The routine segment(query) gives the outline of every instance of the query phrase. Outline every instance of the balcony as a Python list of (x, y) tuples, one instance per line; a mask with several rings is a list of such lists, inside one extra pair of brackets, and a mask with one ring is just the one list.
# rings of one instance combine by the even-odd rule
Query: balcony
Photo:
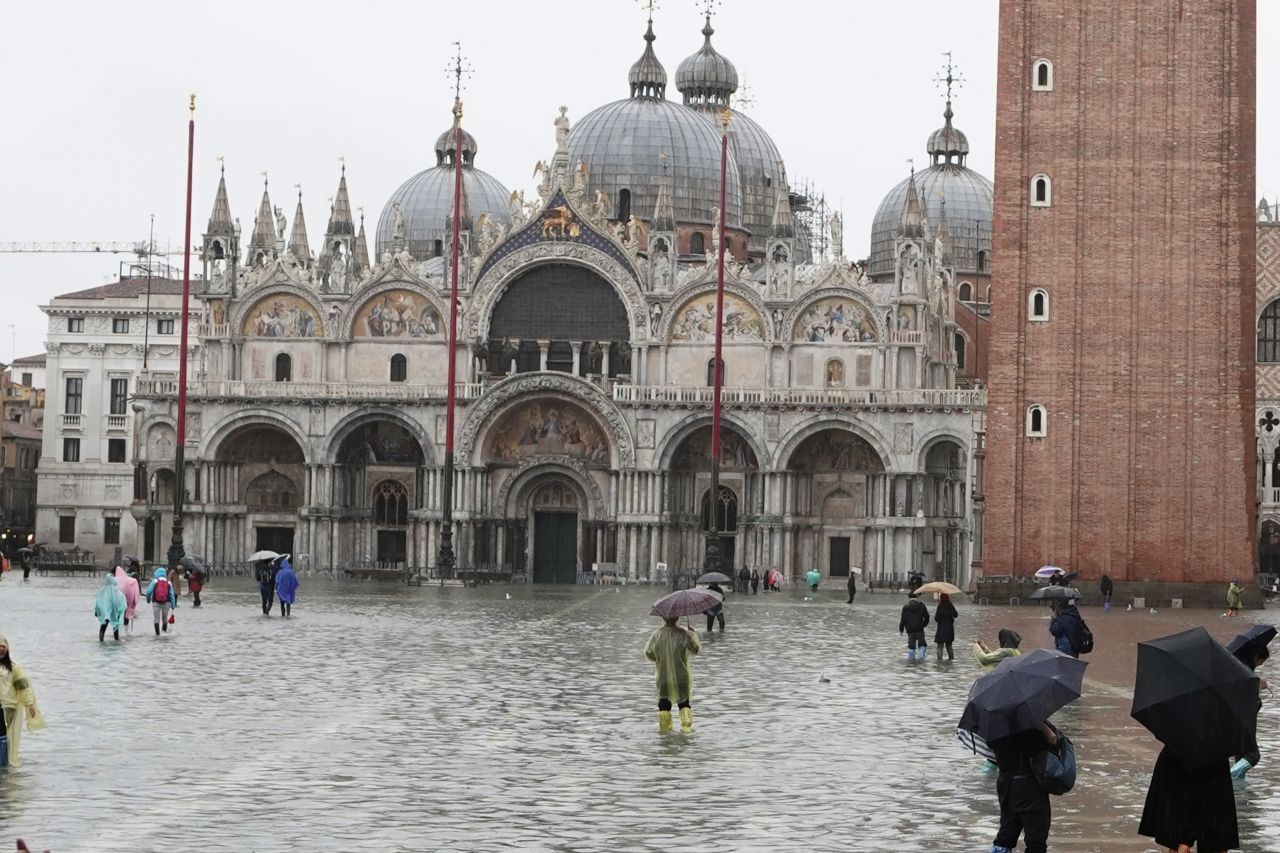
[(82, 414), (77, 413), (75, 414), (62, 414), (62, 430), (73, 430), (78, 431), (82, 429)]
[(889, 336), (889, 341), (894, 344), (917, 345), (924, 343), (924, 331), (892, 330)]
[[(986, 391), (979, 389), (835, 389), (779, 388), (761, 389), (723, 388), (721, 396), (722, 405), (731, 408), (780, 408), (784, 407), (877, 409), (882, 408), (981, 408), (986, 406)], [(613, 385), (612, 395), (615, 402), (625, 405), (701, 408), (713, 403), (713, 389), (708, 387), (643, 386)]]
[[(188, 383), (188, 400), (242, 400), (251, 399), (273, 401), (294, 400), (336, 402), (405, 402), (444, 401), (447, 395), (447, 385), (424, 385), (405, 383), (363, 383), (244, 381), (220, 380), (197, 380)], [(139, 378), (135, 395), (140, 398), (167, 398), (177, 396), (177, 380)], [(482, 383), (456, 383), (456, 396), (459, 401), (477, 399), (483, 389)]]
[(129, 416), (125, 414), (109, 414), (105, 416), (105, 428), (108, 433), (118, 433), (127, 432)]
[(223, 323), (219, 324), (205, 323), (200, 323), (197, 329), (198, 336), (202, 338), (225, 338), (229, 336), (229, 324)]

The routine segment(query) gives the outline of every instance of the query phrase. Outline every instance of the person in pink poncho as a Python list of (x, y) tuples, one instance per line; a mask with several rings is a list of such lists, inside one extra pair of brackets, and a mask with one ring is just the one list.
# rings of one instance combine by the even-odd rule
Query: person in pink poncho
[(137, 604), (140, 596), (140, 587), (138, 581), (127, 574), (121, 566), (117, 566), (114, 573), (117, 586), (124, 595), (126, 602), (124, 621), (127, 630), (131, 634)]

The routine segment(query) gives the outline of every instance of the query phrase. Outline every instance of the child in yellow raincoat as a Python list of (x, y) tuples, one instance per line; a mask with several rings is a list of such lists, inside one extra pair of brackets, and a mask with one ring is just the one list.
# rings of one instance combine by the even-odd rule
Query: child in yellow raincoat
[(46, 728), (45, 721), (36, 704), (36, 697), (29, 680), (22, 668), (11, 660), (8, 641), (0, 634), (0, 713), (0, 763), (15, 767), (20, 765), (19, 750), (23, 722), (29, 732)]
[(700, 642), (692, 628), (681, 628), (678, 624), (678, 616), (665, 619), (665, 624), (650, 636), (645, 649), (645, 656), (655, 663), (659, 713), (659, 730), (663, 732), (672, 730), (672, 700), (677, 704), (683, 732), (692, 732), (692, 714), (690, 702), (692, 685), (692, 675), (689, 657), (700, 652)]

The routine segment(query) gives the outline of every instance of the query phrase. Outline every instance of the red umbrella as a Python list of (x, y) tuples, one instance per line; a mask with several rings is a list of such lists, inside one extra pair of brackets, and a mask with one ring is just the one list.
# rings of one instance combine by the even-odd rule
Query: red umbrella
[(657, 616), (666, 619), (702, 613), (722, 603), (722, 599), (712, 592), (702, 589), (685, 589), (671, 593), (658, 600), (651, 608), (650, 615)]

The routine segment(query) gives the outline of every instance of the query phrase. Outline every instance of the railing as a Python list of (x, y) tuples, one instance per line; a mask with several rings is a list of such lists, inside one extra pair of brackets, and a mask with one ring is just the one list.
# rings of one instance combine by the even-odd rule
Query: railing
[(82, 414), (63, 414), (62, 416), (62, 428), (78, 430), (82, 428)]
[(223, 338), (228, 336), (229, 332), (229, 324), (223, 323), (219, 324), (205, 323), (201, 323), (198, 327), (198, 336), (204, 338)]
[[(733, 407), (805, 406), (884, 407), (916, 406), (969, 408), (986, 406), (986, 391), (978, 389), (834, 389), (778, 388), (765, 389), (723, 388), (721, 397), (722, 405)], [(615, 402), (633, 405), (710, 406), (713, 401), (713, 389), (708, 387), (614, 385), (612, 395)]]
[[(447, 385), (421, 385), (405, 383), (365, 383), (243, 381), (223, 380), (198, 380), (187, 383), (189, 398), (280, 399), (351, 400), (362, 401), (378, 400), (415, 401), (426, 399), (446, 399)], [(177, 380), (140, 378), (137, 382), (136, 397), (171, 397), (177, 395)], [(482, 383), (456, 383), (456, 393), (459, 400), (467, 400), (479, 397), (483, 389)]]
[(892, 330), (890, 333), (890, 343), (901, 344), (920, 344), (924, 343), (924, 331)]
[(128, 426), (128, 415), (122, 414), (109, 414), (105, 416), (106, 420), (106, 429), (109, 431), (117, 431), (126, 430)]
[(1269, 502), (1273, 504), (1280, 504), (1280, 488), (1276, 487), (1272, 487), (1272, 488), (1265, 490), (1269, 495)]

